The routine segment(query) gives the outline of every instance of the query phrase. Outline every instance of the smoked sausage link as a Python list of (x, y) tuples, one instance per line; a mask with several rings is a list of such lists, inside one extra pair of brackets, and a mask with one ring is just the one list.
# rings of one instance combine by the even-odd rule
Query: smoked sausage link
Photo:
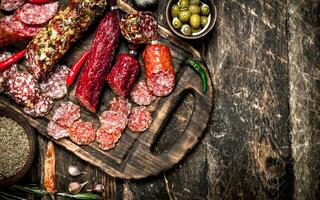
[(63, 9), (59, 10), (57, 14), (50, 20), (49, 24), (38, 32), (38, 33), (29, 44), (26, 58), (28, 70), (35, 78), (40, 79), (44, 78), (47, 73), (52, 70), (52, 69), (58, 61), (66, 52), (75, 41), (80, 38), (82, 32), (88, 28), (97, 17), (102, 13), (106, 6), (106, 0), (81, 0), (69, 5)]
[(112, 65), (112, 62), (114, 58), (117, 45), (119, 41), (120, 31), (119, 23), (120, 15), (118, 10), (112, 10), (106, 15), (100, 23), (98, 28), (87, 59), (79, 78), (76, 89), (76, 94), (75, 94), (77, 101), (89, 110), (96, 113), (97, 106), (104, 86), (105, 79)]
[(145, 64), (147, 84), (150, 91), (157, 96), (165, 96), (169, 94), (173, 90), (175, 83), (174, 69), (173, 67), (171, 55), (169, 47), (163, 44), (157, 43), (159, 44), (151, 44), (146, 47), (143, 53), (144, 62)]
[(139, 75), (140, 69), (140, 65), (136, 58), (131, 54), (120, 54), (117, 58), (116, 62), (110, 73), (108, 74), (107, 79), (106, 79), (110, 87), (116, 95), (124, 97), (126, 97), (131, 90), (137, 79)]

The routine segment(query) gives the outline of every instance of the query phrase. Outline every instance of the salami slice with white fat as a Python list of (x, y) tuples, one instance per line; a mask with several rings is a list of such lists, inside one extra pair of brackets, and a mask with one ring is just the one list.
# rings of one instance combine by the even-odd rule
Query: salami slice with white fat
[(103, 150), (109, 150), (115, 147), (115, 145), (119, 140), (121, 137), (121, 131), (114, 130), (105, 128), (106, 127), (100, 127), (98, 131), (97, 132), (96, 136), (96, 140), (99, 144), (99, 148)]
[(173, 74), (168, 73), (164, 71), (159, 71), (159, 72), (151, 74), (149, 78), (148, 80), (147, 78), (147, 84), (150, 91), (157, 96), (161, 96), (159, 97), (165, 96), (169, 94), (173, 91), (175, 84), (175, 78)]
[(50, 111), (52, 107), (54, 102), (53, 102), (52, 98), (49, 97), (43, 94), (41, 94), (35, 101), (31, 109), (27, 107), (23, 109), (23, 112), (33, 117), (42, 117), (48, 114)]
[(132, 101), (139, 105), (146, 106), (146, 105), (150, 105), (156, 98), (148, 88), (146, 82), (143, 80), (136, 83), (136, 84), (132, 90), (130, 94)]
[(121, 112), (128, 116), (131, 112), (132, 105), (131, 104), (128, 100), (128, 99), (121, 97), (114, 97), (109, 103), (109, 105), (110, 111)]
[(66, 78), (68, 74), (69, 68), (63, 65), (59, 65), (50, 73), (48, 75), (45, 80), (44, 80), (40, 83), (40, 87), (43, 92), (48, 96), (54, 99), (59, 99), (64, 97), (67, 93)]
[[(8, 79), (10, 75), (11, 75), (17, 71), (17, 66), (18, 65), (14, 64), (9, 68), (8, 69), (1, 71), (0, 69), (0, 93), (4, 91), (4, 87), (5, 83)], [(4, 51), (0, 52), (0, 62), (8, 58), (13, 55), (9, 52)]]
[(24, 4), (25, 2), (25, 0), (1, 0), (0, 3), (0, 9), (7, 11), (12, 11), (18, 8)]
[(109, 111), (105, 111), (99, 116), (100, 122), (100, 127), (103, 127), (107, 129), (120, 131), (121, 132), (125, 129), (128, 122), (128, 119), (126, 115), (122, 112)]
[(18, 19), (14, 16), (10, 15), (11, 16), (6, 16), (1, 18), (0, 21), (0, 27), (6, 31), (6, 32), (13, 33), (17, 36), (15, 37), (31, 38), (36, 35), (41, 28), (42, 27), (34, 26), (29, 26), (23, 23)]
[(68, 137), (69, 136), (68, 129), (68, 128), (63, 127), (59, 125), (53, 121), (50, 121), (47, 126), (47, 131), (48, 135), (52, 136), (55, 139), (59, 139), (64, 137)]
[(141, 21), (140, 25), (141, 31), (145, 38), (149, 38), (150, 41), (155, 40), (157, 40), (157, 21), (154, 15), (150, 12), (142, 12), (141, 15)]
[(83, 122), (80, 120), (78, 120), (71, 125), (68, 130), (70, 138), (72, 141), (79, 145), (87, 145), (91, 143), (95, 140), (96, 134), (96, 133), (93, 126), (91, 122)]
[(35, 4), (27, 3), (15, 12), (16, 17), (22, 22), (29, 25), (43, 25), (49, 21), (57, 12), (59, 7), (59, 3), (57, 2), (52, 2), (54, 3), (39, 4)]
[(6, 84), (7, 91), (11, 97), (16, 103), (21, 104), (27, 107), (32, 108), (33, 104), (38, 97), (39, 95), (39, 88), (37, 84), (37, 82), (33, 76), (27, 72), (16, 72), (10, 76), (7, 81)]
[(145, 106), (141, 106), (137, 107), (134, 107), (130, 116), (129, 117), (128, 127), (130, 130), (130, 131), (138, 133), (138, 132), (142, 132), (149, 128), (152, 122), (152, 118), (151, 114), (147, 109)]
[(52, 121), (56, 122), (59, 125), (63, 127), (67, 127), (67, 128), (71, 126), (73, 122), (74, 122), (80, 118), (80, 107), (77, 105), (69, 101), (70, 102), (65, 102), (61, 103), (59, 108), (56, 109), (54, 114), (52, 118)]

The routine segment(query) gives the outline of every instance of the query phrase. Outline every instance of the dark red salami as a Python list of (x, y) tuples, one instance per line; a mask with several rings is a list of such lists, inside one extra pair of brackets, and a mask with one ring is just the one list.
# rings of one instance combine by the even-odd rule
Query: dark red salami
[(33, 108), (27, 108), (27, 107), (23, 109), (23, 112), (33, 117), (42, 117), (48, 114), (50, 111), (53, 105), (53, 99), (43, 94), (41, 94), (35, 101), (32, 107)]
[(103, 150), (109, 150), (115, 147), (115, 144), (118, 142), (122, 135), (120, 131), (116, 131), (112, 130), (102, 127), (97, 131), (96, 140), (99, 144), (99, 148)]
[(106, 76), (112, 65), (112, 61), (114, 58), (116, 47), (119, 41), (120, 31), (119, 25), (119, 21), (120, 15), (118, 10), (112, 10), (102, 20), (99, 25), (87, 59), (86, 63), (83, 68), (79, 79), (77, 84), (75, 96), (79, 103), (81, 104), (89, 110), (93, 112), (96, 112), (99, 100), (103, 89)]
[(151, 44), (146, 47), (143, 53), (143, 56), (145, 64), (147, 84), (149, 89), (157, 96), (165, 96), (172, 92), (174, 88), (175, 82), (175, 78), (170, 49), (170, 48), (163, 44)]
[(40, 83), (40, 87), (43, 92), (48, 96), (54, 99), (59, 99), (63, 97), (67, 94), (66, 78), (68, 74), (68, 67), (67, 67), (63, 65), (59, 65), (59, 66), (55, 68), (53, 72), (49, 73), (47, 77)]
[(115, 97), (109, 102), (109, 106), (110, 110), (109, 108), (110, 111), (121, 112), (125, 114), (127, 116), (131, 113), (131, 109), (132, 107), (131, 103), (127, 99), (120, 97)]
[(135, 85), (130, 94), (132, 101), (139, 105), (144, 105), (142, 106), (150, 105), (156, 98), (148, 88), (148, 87), (145, 81), (143, 80), (141, 81), (140, 81)]
[(120, 54), (117, 58), (116, 62), (106, 79), (110, 87), (116, 95), (124, 97), (126, 97), (132, 88), (137, 79), (140, 72), (140, 65), (138, 61), (133, 54)]
[(134, 107), (130, 116), (129, 117), (128, 128), (133, 132), (142, 132), (149, 128), (152, 122), (152, 118), (151, 114), (147, 109), (145, 106), (140, 106), (138, 107)]
[(72, 124), (74, 122), (80, 118), (80, 107), (69, 101), (70, 102), (65, 102), (61, 103), (59, 108), (55, 110), (55, 112), (52, 118), (52, 121), (56, 122), (59, 125), (63, 127), (70, 127)]
[(141, 17), (141, 22), (140, 24), (142, 35), (144, 35), (144, 37), (148, 38), (150, 42), (156, 40), (157, 40), (157, 21), (154, 15), (150, 12), (142, 12), (140, 13)]
[(11, 75), (8, 79), (6, 83), (6, 87), (7, 91), (11, 97), (16, 103), (24, 105), (26, 107), (32, 108), (33, 104), (38, 97), (39, 95), (39, 88), (37, 82), (32, 75), (26, 72), (15, 72), (15, 73)]
[(69, 136), (68, 129), (68, 128), (63, 127), (57, 124), (53, 121), (50, 121), (47, 126), (47, 131), (48, 135), (52, 136), (55, 139), (59, 139), (64, 137), (68, 137)]
[[(4, 87), (5, 83), (11, 74), (15, 73), (17, 70), (17, 66), (18, 65), (14, 64), (9, 68), (8, 69), (1, 71), (0, 69), (0, 93), (4, 91)], [(0, 51), (0, 62), (10, 57), (11, 56), (13, 55), (9, 52), (2, 51), (1, 53)]]
[(128, 122), (128, 118), (127, 117), (123, 112), (105, 111), (99, 116), (100, 122), (100, 127), (103, 127), (111, 131), (116, 130), (121, 132), (125, 129)]
[(1, 0), (0, 3), (0, 9), (7, 11), (12, 11), (23, 5), (25, 2), (25, 0)]
[(52, 2), (54, 3), (39, 4), (35, 4), (27, 3), (20, 8), (15, 12), (15, 16), (22, 22), (29, 25), (42, 25), (48, 22), (57, 12), (59, 7), (59, 3), (57, 2)]
[(68, 130), (70, 137), (70, 139), (74, 142), (79, 145), (86, 145), (92, 143), (95, 139), (96, 134), (92, 124), (91, 122), (83, 122), (80, 120), (78, 120), (71, 125)]

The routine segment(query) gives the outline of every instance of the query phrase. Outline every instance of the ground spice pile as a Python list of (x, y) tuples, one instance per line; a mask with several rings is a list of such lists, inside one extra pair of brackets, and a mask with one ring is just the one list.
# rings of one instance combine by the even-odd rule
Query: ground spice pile
[(30, 149), (30, 145), (29, 142), (28, 137), (22, 126), (15, 121), (9, 118), (5, 117), (0, 117), (0, 180), (1, 180), (7, 177), (10, 177), (18, 173), (24, 166), (26, 164)]

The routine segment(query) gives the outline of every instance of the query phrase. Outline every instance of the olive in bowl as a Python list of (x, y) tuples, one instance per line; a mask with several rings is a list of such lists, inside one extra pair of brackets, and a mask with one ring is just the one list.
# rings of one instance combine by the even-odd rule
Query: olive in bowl
[(213, 0), (169, 0), (166, 10), (166, 19), (169, 26), (172, 31), (179, 36), (186, 39), (197, 39), (202, 37), (208, 33), (213, 27), (215, 23), (217, 15), (215, 6)]

